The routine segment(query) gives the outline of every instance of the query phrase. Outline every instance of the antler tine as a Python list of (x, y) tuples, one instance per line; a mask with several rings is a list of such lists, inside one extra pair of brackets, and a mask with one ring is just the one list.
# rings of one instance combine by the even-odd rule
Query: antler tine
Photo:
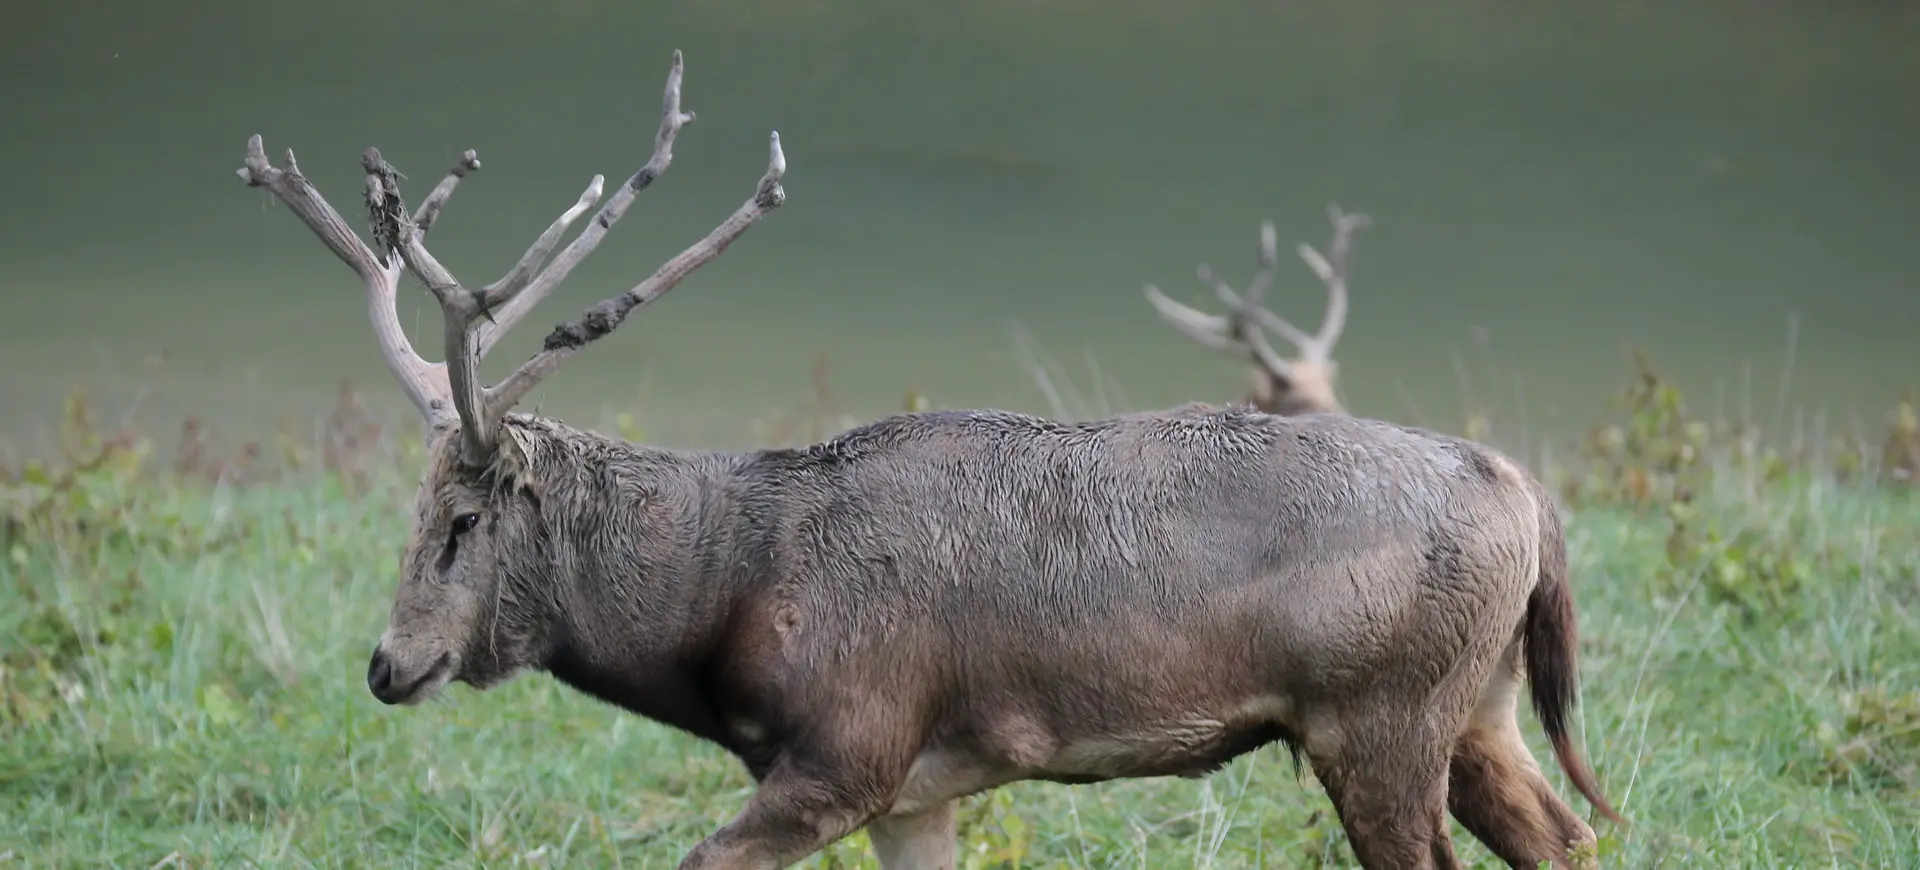
[(476, 325), (478, 353), (484, 356), (510, 328), (543, 299), (550, 295), (579, 263), (595, 249), (610, 228), (624, 216), (636, 197), (668, 169), (673, 159), (673, 145), (680, 129), (696, 120), (695, 112), (683, 111), (680, 98), (685, 65), (682, 51), (675, 49), (663, 95), (662, 118), (649, 161), (609, 197), (592, 222), (541, 271), (534, 274), (570, 223), (599, 199), (603, 177), (596, 176), (574, 207), (557, 219), (506, 276), (483, 290), (488, 307), (496, 313), (493, 322)]
[(1275, 351), (1257, 328), (1244, 329), (1236, 338), (1232, 317), (1206, 314), (1169, 298), (1154, 285), (1149, 284), (1144, 287), (1147, 298), (1164, 320), (1186, 335), (1207, 347), (1255, 362), (1282, 376), (1292, 370), (1284, 357)]
[(1250, 281), (1244, 296), (1247, 306), (1261, 307), (1264, 294), (1271, 285), (1277, 271), (1277, 232), (1272, 220), (1263, 220), (1260, 225), (1258, 259), (1259, 269)]
[[(1239, 337), (1244, 324), (1239, 322), (1247, 303), (1222, 280), (1216, 278), (1209, 265), (1203, 263), (1196, 270), (1199, 281), (1212, 286), (1229, 308), (1230, 315), (1211, 315), (1171, 299), (1153, 284), (1145, 285), (1145, 295), (1164, 320), (1194, 340), (1211, 348), (1244, 357), (1249, 349)], [(1256, 300), (1271, 282), (1272, 270), (1267, 264), (1275, 258), (1268, 255), (1263, 243), (1261, 270), (1249, 285), (1248, 296)]]
[(674, 50), (674, 61), (666, 76), (659, 133), (653, 143), (653, 155), (603, 207), (593, 222), (536, 278), (534, 272), (569, 226), (600, 198), (605, 178), (597, 174), (577, 201), (546, 229), (504, 278), (479, 290), (466, 290), (426, 250), (417, 231), (407, 235), (404, 248), (408, 264), (438, 299), (445, 316), (445, 347), (447, 351), (447, 380), (461, 424), (461, 450), (468, 465), (480, 465), (493, 454), (501, 419), (514, 401), (493, 402), (493, 391), (480, 384), (480, 361), (503, 334), (557, 286), (593, 249), (645, 188), (658, 179), (674, 158), (674, 139), (694, 116), (680, 108), (680, 85), (686, 66), (681, 50)]
[(1180, 331), (1196, 341), (1216, 350), (1238, 352), (1235, 339), (1231, 338), (1231, 326), (1226, 316), (1208, 314), (1171, 299), (1152, 283), (1144, 287), (1146, 297), (1163, 319)]
[[(1205, 263), (1195, 270), (1199, 281), (1209, 285), (1230, 311), (1225, 315), (1210, 315), (1175, 301), (1150, 284), (1145, 287), (1147, 297), (1161, 317), (1180, 331), (1203, 345), (1256, 363), (1283, 377), (1291, 368), (1287, 360), (1271, 346), (1252, 319), (1265, 312), (1259, 305), (1259, 300), (1271, 284), (1277, 268), (1277, 236), (1271, 221), (1263, 221), (1260, 234), (1259, 268), (1243, 295), (1235, 291)], [(1305, 334), (1270, 314), (1263, 319), (1268, 328), (1278, 331), (1292, 340)]]
[(1294, 370), (1292, 363), (1274, 349), (1267, 340), (1262, 330), (1256, 325), (1249, 323), (1244, 330), (1245, 341), (1252, 358), (1274, 375), (1288, 378)]
[(1328, 288), (1329, 297), (1328, 306), (1320, 330), (1313, 340), (1317, 352), (1324, 357), (1329, 355), (1343, 332), (1348, 306), (1348, 264), (1354, 238), (1358, 230), (1371, 227), (1371, 218), (1364, 214), (1343, 212), (1337, 203), (1329, 203), (1328, 214), (1334, 229), (1327, 256), (1323, 256), (1309, 244), (1301, 243), (1298, 253)]
[(1237, 333), (1251, 333), (1265, 329), (1278, 333), (1288, 342), (1304, 347), (1313, 343), (1314, 338), (1289, 322), (1233, 290), (1226, 282), (1215, 277), (1209, 268), (1203, 265), (1199, 271), (1200, 280), (1211, 284), (1217, 297), (1226, 305), (1231, 313), (1225, 318)]
[[(1263, 313), (1264, 309), (1249, 301), (1264, 291), (1271, 282), (1273, 270), (1265, 267), (1264, 263), (1278, 258), (1268, 256), (1263, 248), (1263, 267), (1250, 284), (1248, 293), (1244, 296), (1236, 292), (1223, 280), (1217, 277), (1208, 265), (1202, 264), (1196, 269), (1199, 280), (1212, 285), (1216, 294), (1227, 306), (1230, 313), (1221, 318), (1226, 330), (1226, 336), (1233, 342), (1232, 351), (1278, 376), (1287, 377), (1293, 370), (1292, 364), (1271, 346), (1259, 325), (1254, 322), (1252, 315)], [(1300, 332), (1282, 319), (1268, 315), (1286, 338), (1293, 340)]]
[[(605, 301), (548, 337), (544, 349), (493, 389), (478, 382), (478, 363), (503, 333), (556, 288), (625, 213), (635, 198), (669, 167), (677, 132), (696, 117), (680, 108), (684, 55), (675, 49), (663, 96), (663, 116), (649, 161), (603, 204), (589, 227), (548, 264), (548, 256), (570, 225), (601, 199), (605, 177), (596, 174), (582, 195), (541, 234), (504, 278), (476, 291), (464, 287), (426, 248), (423, 239), (464, 175), (481, 168), (476, 152), (468, 149), (415, 213), (408, 214), (399, 194), (399, 173), (372, 147), (362, 156), (378, 254), (356, 235), (299, 172), (289, 151), (287, 170), (269, 165), (258, 136), (251, 137), (245, 166), (237, 174), (250, 185), (269, 188), (366, 282), (370, 314), (384, 360), (435, 430), (461, 422), (463, 460), (474, 465), (485, 463), (495, 450), (501, 418), (525, 393), (575, 351), (616, 328), (633, 309), (649, 303), (724, 250), (760, 218), (786, 201), (780, 182), (786, 166), (777, 132), (771, 137), (769, 166), (750, 200), (698, 243), (662, 265), (651, 277), (626, 293)], [(429, 364), (416, 353), (400, 327), (395, 306), (399, 276), (404, 269), (421, 279), (439, 303), (444, 317), (445, 362)]]
[(1230, 314), (1224, 319), (1232, 334), (1240, 340), (1244, 354), (1276, 375), (1287, 376), (1292, 369), (1291, 364), (1268, 343), (1261, 327), (1276, 332), (1289, 342), (1299, 345), (1312, 342), (1312, 338), (1289, 322), (1265, 310), (1262, 300), (1277, 271), (1277, 232), (1271, 220), (1262, 220), (1259, 233), (1258, 268), (1244, 294), (1236, 292), (1206, 265), (1201, 265), (1197, 271), (1200, 280), (1213, 286), (1216, 295), (1228, 308)]
[(469, 148), (461, 156), (443, 179), (432, 191), (414, 214), (412, 219), (418, 233), (424, 237), (440, 214), (459, 182), (469, 173), (481, 169), (481, 163), (475, 150)]
[[(535, 305), (543, 294), (522, 293), (532, 282), (563, 234), (578, 217), (598, 202), (603, 192), (604, 176), (596, 173), (573, 206), (559, 216), (535, 241), (506, 275), (482, 290), (490, 300), (506, 299), (495, 312), (494, 323), (481, 326), (482, 334), (478, 351), (483, 358), (490, 349), (494, 340)], [(548, 288), (558, 285), (554, 281)]]
[[(362, 160), (367, 176), (368, 207), (373, 216), (375, 241), (394, 250), (390, 256), (413, 273), (437, 299), (443, 315), (445, 359), (442, 364), (452, 405), (461, 425), (464, 455), (474, 464), (492, 450), (491, 432), (480, 412), (482, 391), (477, 375), (478, 356), (474, 352), (470, 334), (472, 322), (488, 313), (475, 294), (465, 288), (427, 249), (418, 225), (405, 210), (399, 191), (399, 173), (381, 155), (377, 148), (367, 148)], [(437, 429), (452, 421), (443, 416), (435, 420)]]
[(363, 280), (369, 316), (381, 357), (430, 426), (442, 425), (453, 417), (447, 401), (449, 388), (440, 367), (422, 359), (412, 346), (400, 324), (396, 307), (398, 282), (403, 266), (400, 258), (391, 254), (379, 258), (358, 236), (300, 172), (291, 148), (287, 153), (287, 168), (273, 167), (264, 152), (262, 138), (257, 133), (248, 139), (245, 164), (236, 174), (251, 187), (264, 187), (282, 201), (328, 248)]
[[(492, 312), (494, 317), (482, 327), (483, 333), (476, 351), (483, 360), (498, 333), (515, 322), (538, 301), (537, 295), (522, 302), (515, 296), (531, 283), (561, 237), (577, 218), (598, 202), (603, 192), (604, 176), (596, 174), (573, 206), (561, 214), (535, 241), (504, 277), (483, 289), (482, 307)], [(414, 230), (423, 240), (439, 216), (458, 183), (468, 174), (482, 168), (476, 150), (468, 149), (460, 158), (413, 215)], [(506, 299), (507, 305), (496, 310), (501, 301)]]
[(486, 391), (485, 408), (488, 419), (497, 420), (564, 361), (590, 343), (616, 330), (635, 309), (645, 306), (666, 293), (688, 275), (715, 258), (765, 215), (784, 204), (786, 195), (781, 183), (787, 165), (777, 130), (769, 139), (769, 163), (752, 196), (702, 239), (661, 265), (653, 274), (632, 289), (594, 305), (572, 321), (556, 327), (545, 339), (543, 348), (499, 384)]

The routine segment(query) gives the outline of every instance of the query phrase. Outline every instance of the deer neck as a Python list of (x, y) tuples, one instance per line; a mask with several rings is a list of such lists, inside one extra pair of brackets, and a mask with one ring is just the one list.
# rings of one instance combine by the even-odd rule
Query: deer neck
[(720, 703), (710, 676), (724, 657), (727, 626), (753, 575), (741, 568), (752, 547), (743, 537), (733, 478), (739, 458), (726, 454), (670, 451), (619, 442), (595, 447), (605, 466), (577, 475), (580, 485), (543, 507), (547, 527), (556, 533), (554, 560), (561, 600), (547, 670), (566, 684), (636, 713), (723, 744)]

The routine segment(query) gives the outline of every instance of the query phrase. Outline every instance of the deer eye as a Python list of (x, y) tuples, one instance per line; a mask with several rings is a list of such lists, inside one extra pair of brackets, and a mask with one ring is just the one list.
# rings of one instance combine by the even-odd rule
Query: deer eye
[(457, 536), (469, 532), (476, 527), (480, 518), (478, 513), (467, 513), (456, 517), (452, 524), (452, 533)]

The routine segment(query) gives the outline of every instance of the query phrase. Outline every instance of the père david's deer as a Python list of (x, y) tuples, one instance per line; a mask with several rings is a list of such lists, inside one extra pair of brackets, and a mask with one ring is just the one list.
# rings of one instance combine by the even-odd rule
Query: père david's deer
[[(675, 52), (652, 159), (610, 197), (580, 236), (547, 262), (562, 233), (601, 198), (599, 176), (501, 281), (476, 289), (460, 283), (424, 248), (426, 232), (461, 178), (480, 166), (473, 152), (409, 215), (392, 168), (371, 148), (364, 159), (378, 248), (366, 246), (296, 168), (271, 166), (255, 136), (240, 176), (273, 192), (360, 276), (382, 357), (426, 418), (431, 445), (389, 622), (369, 661), (368, 689), (385, 704), (419, 704), (455, 680), (483, 690), (525, 670), (542, 670), (585, 693), (718, 744), (739, 757), (759, 785), (743, 811), (685, 855), (681, 868), (783, 868), (864, 826), (887, 870), (954, 867), (956, 799), (1020, 779), (1082, 784), (1131, 776), (1203, 776), (1252, 749), (1279, 740), (1306, 758), (1329, 793), (1360, 861), (1367, 867), (1454, 867), (1446, 811), (1512, 863), (1560, 860), (1593, 832), (1552, 790), (1521, 737), (1515, 714), (1523, 668), (1558, 760), (1591, 804), (1612, 816), (1567, 734), (1576, 692), (1575, 625), (1561, 522), (1542, 485), (1502, 454), (1461, 439), (1345, 416), (1289, 417), (1196, 405), (1072, 425), (998, 411), (938, 411), (891, 416), (802, 449), (698, 453), (629, 443), (509, 409), (564, 360), (660, 296), (785, 201), (779, 136), (754, 194), (718, 227), (639, 284), (554, 330), (534, 356), (494, 387), (481, 386), (476, 365), (498, 338), (567, 275), (669, 165), (676, 136), (695, 116), (680, 109), (681, 55)], [(424, 362), (399, 327), (394, 301), (403, 269), (429, 287), (444, 312), (446, 363)]]
[[(1277, 233), (1271, 221), (1261, 222), (1258, 270), (1244, 292), (1237, 292), (1205, 263), (1197, 268), (1199, 280), (1209, 285), (1228, 309), (1225, 315), (1211, 315), (1173, 300), (1151, 283), (1145, 287), (1146, 296), (1163, 319), (1199, 343), (1249, 362), (1250, 390), (1245, 401), (1266, 412), (1284, 415), (1315, 413), (1347, 414), (1336, 394), (1337, 366), (1332, 353), (1344, 328), (1348, 304), (1348, 263), (1355, 233), (1371, 225), (1367, 215), (1343, 213), (1337, 204), (1328, 206), (1334, 229), (1327, 255), (1322, 255), (1310, 245), (1302, 242), (1297, 252), (1326, 285), (1329, 299), (1320, 329), (1311, 335), (1264, 308), (1263, 298), (1277, 271)], [(1276, 333), (1296, 347), (1298, 355), (1290, 358), (1279, 353), (1266, 338), (1265, 331)]]

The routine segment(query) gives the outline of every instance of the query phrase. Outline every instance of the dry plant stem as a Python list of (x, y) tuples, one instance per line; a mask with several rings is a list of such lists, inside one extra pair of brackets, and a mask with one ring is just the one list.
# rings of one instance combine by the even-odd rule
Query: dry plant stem
[[(696, 117), (681, 108), (683, 53), (675, 50), (663, 97), (662, 117), (649, 160), (603, 204), (591, 224), (549, 263), (549, 256), (568, 227), (603, 197), (604, 176), (596, 175), (571, 207), (554, 220), (502, 279), (477, 290), (468, 289), (424, 246), (426, 231), (437, 218), (461, 178), (480, 167), (476, 152), (468, 150), (413, 215), (397, 215), (396, 256), (377, 257), (299, 173), (290, 153), (288, 170), (269, 166), (257, 135), (250, 139), (247, 164), (238, 174), (251, 185), (268, 187), (366, 281), (370, 312), (384, 359), (435, 430), (460, 422), (463, 460), (481, 465), (493, 454), (499, 422), (514, 404), (579, 348), (613, 331), (633, 310), (661, 296), (697, 268), (713, 259), (759, 219), (785, 201), (780, 181), (786, 165), (777, 133), (771, 136), (769, 165), (752, 198), (706, 237), (667, 262), (632, 290), (604, 301), (549, 336), (543, 349), (493, 389), (480, 384), (477, 365), (503, 334), (560, 285), (575, 266), (591, 253), (638, 196), (671, 165), (676, 134)], [(394, 302), (401, 270), (411, 271), (433, 293), (443, 312), (445, 361), (437, 364), (423, 361), (401, 331)], [(373, 148), (364, 157), (371, 206), (398, 203), (397, 175)]]

